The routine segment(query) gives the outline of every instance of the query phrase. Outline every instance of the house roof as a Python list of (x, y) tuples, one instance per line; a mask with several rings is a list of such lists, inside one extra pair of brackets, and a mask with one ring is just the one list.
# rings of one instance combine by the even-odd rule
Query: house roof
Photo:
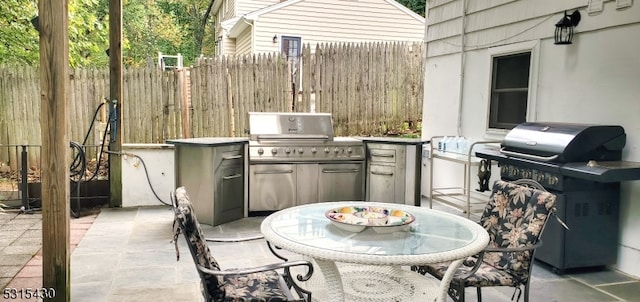
[[(240, 17), (236, 17), (228, 20), (222, 23), (222, 27), (228, 31), (228, 37), (234, 38), (239, 35), (256, 20), (262, 15), (300, 2), (305, 0), (288, 0), (271, 5), (266, 7), (246, 14)], [(417, 14), (395, 0), (383, 0), (417, 20), (424, 23), (425, 22), (425, 18)]]

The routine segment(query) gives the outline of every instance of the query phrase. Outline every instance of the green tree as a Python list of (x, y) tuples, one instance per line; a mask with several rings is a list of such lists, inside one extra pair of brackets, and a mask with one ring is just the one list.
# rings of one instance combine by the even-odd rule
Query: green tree
[(426, 0), (395, 0), (420, 15), (424, 17), (425, 15), (425, 10)]
[[(202, 45), (213, 45), (213, 25), (210, 19), (213, 0), (123, 0), (123, 60), (125, 65), (130, 66), (143, 65), (151, 59), (155, 59), (158, 52), (169, 54), (181, 53), (187, 65), (201, 54), (213, 54), (214, 48)], [(105, 66), (109, 63), (106, 51), (109, 47), (108, 8), (108, 0), (70, 0), (68, 8), (70, 65), (74, 67), (79, 66)], [(0, 48), (0, 64), (20, 64), (37, 65), (39, 61), (39, 41), (38, 32), (31, 23), (31, 19), (37, 15), (38, 0), (3, 0), (4, 7), (0, 12), (0, 37), (2, 37)]]
[(179, 46), (178, 52), (182, 53), (185, 58), (185, 63), (190, 63), (201, 54), (212, 55), (216, 50), (208, 45), (214, 45), (215, 38), (213, 32), (214, 28), (211, 13), (214, 0), (159, 0), (158, 4), (161, 8), (163, 13), (169, 15), (173, 16), (176, 26), (182, 29), (182, 39), (183, 43)]
[(108, 48), (108, 4), (107, 0), (73, 0), (69, 2), (68, 14), (69, 12), (69, 40), (70, 66), (104, 66), (108, 65), (108, 58), (106, 51)]
[(32, 25), (31, 19), (37, 15), (37, 0), (3, 0), (3, 7), (0, 11), (0, 64), (18, 64), (37, 65), (39, 61), (39, 38), (38, 33)]
[[(104, 52), (108, 43), (108, 29), (105, 25), (106, 10), (104, 6), (106, 0), (71, 0), (68, 5), (69, 51), (70, 66), (97, 65), (105, 64), (107, 58)], [(5, 6), (0, 12), (0, 34), (2, 41), (0, 48), (0, 64), (20, 64), (35, 65), (39, 64), (39, 34), (31, 20), (38, 15), (38, 0), (5, 0)]]
[(178, 52), (179, 45), (183, 42), (181, 28), (174, 25), (173, 15), (163, 14), (155, 0), (137, 0), (135, 1), (127, 1), (123, 7), (123, 60), (125, 65), (133, 66), (138, 65), (144, 65), (148, 60), (156, 57), (158, 52), (172, 54)]

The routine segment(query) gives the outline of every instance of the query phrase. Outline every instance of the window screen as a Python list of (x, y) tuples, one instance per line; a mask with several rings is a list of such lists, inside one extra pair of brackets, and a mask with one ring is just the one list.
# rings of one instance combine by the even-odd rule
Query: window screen
[(505, 56), (493, 57), (492, 79), (489, 124), (489, 128), (498, 129), (511, 129), (517, 125), (526, 121), (528, 101), (531, 52), (515, 54)]

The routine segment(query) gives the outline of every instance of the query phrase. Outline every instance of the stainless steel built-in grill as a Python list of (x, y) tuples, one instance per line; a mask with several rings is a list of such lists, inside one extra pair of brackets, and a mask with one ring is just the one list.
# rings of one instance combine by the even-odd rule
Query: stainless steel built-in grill
[(250, 112), (249, 117), (250, 132), (249, 153), (249, 212), (274, 211), (296, 205), (316, 202), (346, 200), (364, 200), (365, 148), (363, 143), (357, 139), (342, 137), (334, 137), (333, 125), (331, 115), (327, 113), (292, 113)]
[(482, 150), (475, 153), (479, 157), (498, 161), (502, 180), (514, 180), (523, 178), (536, 180), (548, 190), (557, 195), (557, 216), (566, 222), (570, 230), (565, 230), (560, 224), (553, 220), (548, 224), (542, 237), (544, 245), (536, 250), (536, 258), (553, 266), (555, 271), (560, 273), (569, 268), (600, 266), (615, 263), (617, 253), (619, 198), (621, 181), (640, 179), (640, 164), (621, 161), (621, 154), (626, 142), (626, 135), (623, 128), (618, 126), (571, 124), (567, 123), (525, 123), (517, 126), (506, 135), (500, 150)]

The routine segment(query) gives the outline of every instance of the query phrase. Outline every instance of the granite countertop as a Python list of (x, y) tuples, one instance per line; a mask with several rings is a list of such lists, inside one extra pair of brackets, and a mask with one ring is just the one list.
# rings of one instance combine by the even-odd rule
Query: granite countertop
[(430, 142), (428, 139), (416, 138), (391, 137), (355, 137), (358, 139), (363, 141), (364, 142), (378, 142), (382, 143), (405, 144), (411, 144), (413, 145), (426, 144)]
[(167, 140), (166, 143), (171, 144), (182, 144), (197, 145), (210, 146), (230, 144), (239, 143), (248, 143), (250, 138), (244, 137), (201, 137), (199, 138), (175, 139)]

